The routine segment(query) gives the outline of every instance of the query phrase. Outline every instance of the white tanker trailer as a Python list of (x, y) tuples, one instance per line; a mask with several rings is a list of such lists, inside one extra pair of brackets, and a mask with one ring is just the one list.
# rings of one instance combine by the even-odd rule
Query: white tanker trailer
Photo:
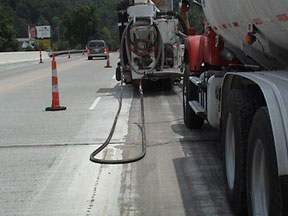
[(201, 128), (205, 121), (214, 127), (219, 128), (221, 135), (221, 154), (223, 161), (227, 195), (235, 215), (272, 216), (288, 215), (288, 76), (288, 0), (203, 0), (197, 4), (202, 6), (206, 18), (204, 31), (203, 35), (190, 35), (185, 41), (185, 68), (183, 86), (183, 107), (185, 124), (189, 129)]

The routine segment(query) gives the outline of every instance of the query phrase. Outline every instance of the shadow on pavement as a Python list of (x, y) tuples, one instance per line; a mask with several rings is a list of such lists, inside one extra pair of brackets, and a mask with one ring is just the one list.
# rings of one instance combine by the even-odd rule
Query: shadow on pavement
[(172, 126), (174, 132), (183, 136), (180, 140), (181, 145), (185, 155), (185, 158), (178, 158), (173, 160), (174, 165), (182, 197), (184, 207), (186, 215), (204, 216), (208, 215), (231, 216), (232, 214), (227, 200), (224, 186), (222, 162), (220, 158), (219, 151), (217, 145), (219, 145), (218, 135), (218, 131), (210, 127), (206, 124), (202, 130), (188, 130), (184, 124), (176, 124)]
[(170, 126), (175, 135), (179, 137), (179, 141), (185, 156), (182, 158), (176, 158), (173, 161), (185, 211), (187, 216), (206, 216), (210, 215), (217, 216), (232, 216), (233, 214), (230, 209), (226, 196), (224, 183), (222, 162), (220, 156), (220, 134), (219, 130), (213, 128), (206, 122), (201, 130), (188, 130), (184, 124), (183, 114), (182, 97), (181, 84), (179, 82), (177, 96), (179, 100), (177, 104), (174, 97), (174, 100), (169, 101), (172, 113), (174, 113), (175, 119), (183, 118)]

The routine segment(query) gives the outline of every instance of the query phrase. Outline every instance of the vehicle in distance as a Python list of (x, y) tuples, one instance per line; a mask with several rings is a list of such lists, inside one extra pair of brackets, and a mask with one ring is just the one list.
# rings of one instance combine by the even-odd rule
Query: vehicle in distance
[(87, 46), (88, 60), (92, 60), (94, 56), (95, 57), (104, 57), (106, 60), (109, 54), (108, 48), (104, 40), (92, 40), (88, 42)]

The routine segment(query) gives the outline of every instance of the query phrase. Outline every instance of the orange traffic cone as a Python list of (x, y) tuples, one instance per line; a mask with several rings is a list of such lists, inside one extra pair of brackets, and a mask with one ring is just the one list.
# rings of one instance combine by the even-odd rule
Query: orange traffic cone
[(110, 53), (108, 53), (107, 60), (107, 66), (106, 64), (105, 68), (112, 68), (112, 66), (110, 64)]
[(43, 63), (42, 56), (42, 50), (40, 48), (40, 62), (38, 63)]
[(66, 107), (60, 106), (59, 92), (58, 88), (58, 84), (57, 69), (55, 57), (56, 56), (54, 52), (53, 56), (52, 65), (52, 106), (46, 108), (46, 111), (55, 111), (66, 110)]

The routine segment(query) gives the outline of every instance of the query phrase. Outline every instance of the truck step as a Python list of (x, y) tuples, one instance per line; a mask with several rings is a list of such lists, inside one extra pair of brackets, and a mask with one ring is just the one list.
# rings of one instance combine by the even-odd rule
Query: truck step
[(194, 85), (199, 86), (202, 84), (202, 81), (199, 77), (195, 76), (190, 76), (189, 79)]
[(194, 100), (195, 101), (189, 101), (189, 104), (192, 109), (195, 113), (196, 115), (205, 116), (206, 111), (205, 110), (201, 105), (199, 102)]

